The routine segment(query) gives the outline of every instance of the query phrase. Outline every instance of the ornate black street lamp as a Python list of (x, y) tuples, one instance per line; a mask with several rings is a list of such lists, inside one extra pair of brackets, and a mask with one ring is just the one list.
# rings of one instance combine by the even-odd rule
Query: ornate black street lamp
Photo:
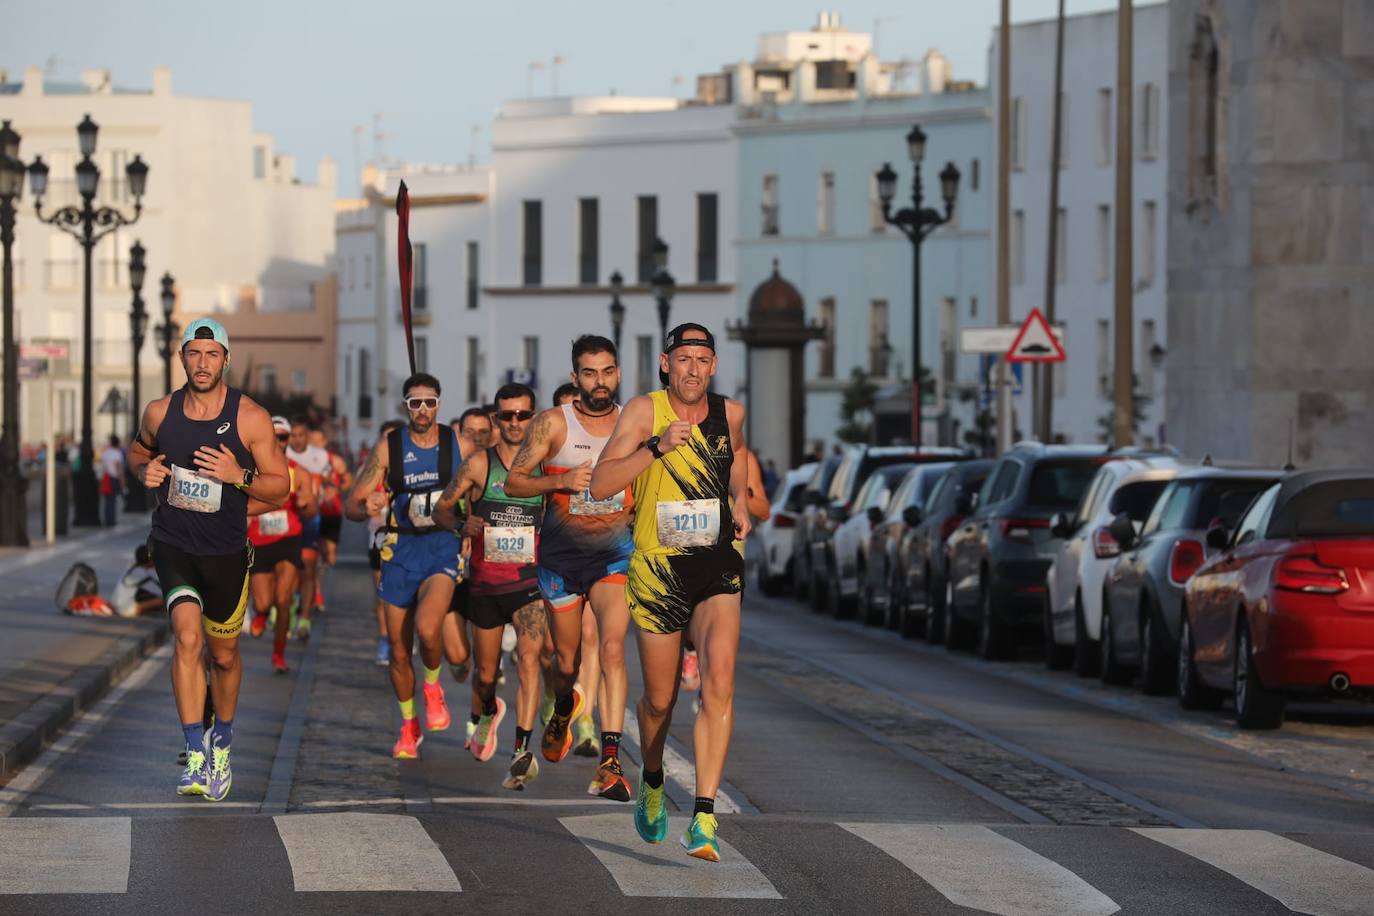
[(884, 221), (900, 229), (913, 246), (912, 334), (912, 393), (911, 438), (914, 445), (921, 445), (921, 244), (929, 234), (952, 218), (956, 199), (960, 172), (950, 161), (939, 175), (945, 208), (944, 215), (932, 208), (923, 208), (921, 168), (925, 153), (926, 134), (917, 124), (907, 136), (909, 155), (914, 167), (912, 206), (891, 214), (891, 204), (896, 192), (897, 175), (887, 162), (876, 176)]
[(172, 361), (176, 351), (173, 346), (173, 341), (180, 333), (180, 326), (172, 317), (176, 302), (175, 281), (170, 272), (165, 272), (161, 280), (161, 289), (160, 298), (163, 314), (163, 322), (154, 330), (159, 336), (159, 352), (164, 364), (164, 385), (166, 394), (170, 394), (172, 390)]
[[(130, 249), (129, 275), (132, 294), (132, 303), (130, 315), (130, 326), (132, 346), (132, 396), (130, 402), (130, 421), (131, 439), (138, 435), (141, 424), (141, 381), (140, 358), (146, 335), (148, 316), (141, 293), (146, 273), (145, 249), (138, 240)], [(125, 512), (143, 511), (147, 509), (144, 486), (131, 474), (126, 474), (125, 489), (126, 495)]]
[(79, 467), (73, 476), (75, 501), (74, 525), (96, 527), (101, 525), (98, 486), (95, 468), (92, 420), (93, 351), (92, 252), (101, 238), (118, 228), (136, 223), (141, 213), (141, 200), (146, 187), (148, 167), (137, 154), (125, 169), (130, 192), (134, 199), (134, 212), (130, 218), (111, 206), (96, 207), (93, 202), (99, 186), (100, 171), (94, 160), (98, 127), (88, 114), (76, 128), (82, 160), (75, 167), (77, 187), (82, 199), (81, 206), (67, 205), (45, 217), (42, 211), (42, 199), (47, 189), (49, 167), (38, 156), (28, 170), (35, 200), (35, 211), (40, 221), (56, 226), (76, 238), (84, 249), (82, 406), (82, 424)]
[(17, 346), (14, 333), (14, 302), (12, 249), (17, 206), (22, 195), (25, 167), (19, 157), (20, 135), (11, 128), (9, 119), (0, 124), (0, 246), (3, 250), (3, 422), (0, 428), (0, 546), (28, 546), (26, 498), (27, 481), (19, 466), (19, 392)]
[(651, 287), (656, 301), (661, 333), (660, 340), (666, 340), (672, 299), (675, 291), (675, 280), (667, 270), (669, 247), (661, 238), (656, 240), (653, 249), (653, 254), (656, 270), (651, 280)]
[(610, 286), (612, 293), (612, 300), (609, 306), (610, 317), (613, 333), (613, 341), (615, 345), (618, 359), (621, 346), (622, 332), (626, 309), (620, 298), (623, 288), (623, 277), (619, 271), (614, 271), (610, 277)]

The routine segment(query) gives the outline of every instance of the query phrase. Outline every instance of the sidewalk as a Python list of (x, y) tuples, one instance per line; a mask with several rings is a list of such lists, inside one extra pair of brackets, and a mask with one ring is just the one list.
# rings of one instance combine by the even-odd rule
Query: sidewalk
[(71, 535), (50, 546), (38, 541), (32, 547), (0, 549), (0, 634), (0, 778), (2, 785), (78, 713), (93, 704), (124, 672), (164, 639), (167, 631), (164, 617), (127, 620), (66, 616), (57, 610), (53, 597), (60, 578), (78, 560), (91, 565), (97, 573), (101, 593), (106, 596), (131, 562), (135, 546), (147, 537), (148, 514), (126, 515), (114, 529), (73, 529)]

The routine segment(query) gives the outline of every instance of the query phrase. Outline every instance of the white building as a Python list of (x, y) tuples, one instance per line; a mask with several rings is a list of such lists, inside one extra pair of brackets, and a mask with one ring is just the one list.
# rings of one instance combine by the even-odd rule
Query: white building
[[(1111, 413), (1113, 294), (1115, 118), (1117, 22), (1115, 11), (1068, 17), (1065, 28), (1056, 320), (1065, 326), (1068, 361), (1054, 371), (1054, 432), (1076, 442), (1097, 442), (1106, 434), (1099, 420)], [(1168, 6), (1161, 3), (1134, 8), (1134, 164), (1133, 177), (1135, 369), (1139, 392), (1149, 398), (1137, 437), (1142, 444), (1163, 440), (1166, 295), (1167, 116), (1164, 111), (1168, 61)], [(1014, 25), (1011, 49), (1011, 192), (1009, 238), (1013, 322), (1022, 321), (1033, 306), (1044, 309), (1046, 296), (1049, 179), (1056, 23), (1052, 20)], [(1030, 371), (1015, 405), (1017, 429), (1029, 435), (1032, 431)], [(998, 45), (993, 35), (990, 86), (997, 87)]]
[[(176, 279), (178, 317), (233, 309), (247, 299), (261, 311), (312, 308), (312, 285), (326, 274), (334, 244), (332, 223), (336, 176), (332, 160), (321, 161), (315, 185), (300, 182), (293, 157), (276, 152), (271, 137), (254, 129), (249, 102), (173, 95), (170, 70), (155, 69), (151, 91), (114, 88), (109, 71), (87, 71), (77, 84), (45, 83), (41, 68), (29, 67), (18, 82), (0, 70), (0, 113), (22, 136), (21, 155), (27, 163), (40, 154), (51, 169), (44, 213), (78, 201), (73, 170), (79, 159), (76, 126), (87, 113), (99, 126), (96, 161), (102, 173), (95, 205), (111, 205), (132, 216), (133, 202), (124, 177), (125, 164), (139, 154), (150, 170), (139, 223), (106, 236), (93, 254), (94, 397), (98, 404), (112, 386), (128, 397), (131, 385), (130, 293), (127, 272), (130, 245), (139, 239), (147, 251), (147, 276), (142, 293), (150, 313), (149, 334), (140, 358), (144, 399), (162, 393), (162, 367), (151, 328), (160, 321), (159, 277), (170, 271)], [(66, 344), (70, 358), (53, 364), (56, 410), (51, 417), (59, 434), (79, 434), (82, 351), (82, 254), (77, 241), (61, 230), (38, 222), (27, 187), (17, 222), (14, 255), (18, 331), (21, 341)], [(39, 441), (48, 430), (47, 389), (44, 383), (25, 386), (21, 419), (23, 441)], [(128, 416), (95, 415), (94, 429), (97, 440), (113, 431), (128, 436)]]

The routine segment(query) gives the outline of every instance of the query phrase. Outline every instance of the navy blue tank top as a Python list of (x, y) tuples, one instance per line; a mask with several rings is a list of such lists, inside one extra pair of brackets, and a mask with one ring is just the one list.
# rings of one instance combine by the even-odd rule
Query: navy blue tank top
[[(392, 494), (391, 511), (392, 525), (402, 533), (449, 533), (436, 528), (431, 517), (434, 504), (438, 502), (443, 490), (439, 468), (439, 445), (424, 447), (416, 445), (408, 426), (401, 429), (401, 458), (400, 473), (403, 489)], [(461, 464), (460, 449), (456, 433), (448, 425), (441, 425), (438, 434), (451, 436), (451, 465), (446, 479), (452, 479)]]
[(158, 453), (166, 456), (165, 462), (171, 475), (158, 490), (159, 500), (152, 517), (152, 534), (155, 539), (172, 545), (192, 555), (207, 556), (232, 554), (243, 550), (247, 539), (248, 495), (238, 487), (198, 475), (194, 455), (198, 448), (226, 446), (245, 470), (257, 470), (252, 455), (243, 442), (237, 425), (241, 391), (228, 387), (222, 411), (215, 419), (194, 420), (187, 417), (184, 410), (186, 387), (172, 393), (168, 409), (157, 434)]

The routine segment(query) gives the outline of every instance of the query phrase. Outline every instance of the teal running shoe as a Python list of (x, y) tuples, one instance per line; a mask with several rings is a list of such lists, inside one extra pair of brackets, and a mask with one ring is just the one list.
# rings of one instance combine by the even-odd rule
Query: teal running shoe
[(716, 836), (718, 824), (714, 814), (696, 813), (681, 839), (681, 844), (691, 857), (713, 862), (720, 862), (719, 845)]
[(668, 816), (665, 804), (665, 787), (651, 788), (643, 778), (643, 770), (641, 767), (638, 793), (634, 817), (635, 827), (640, 837), (648, 843), (657, 844), (664, 842), (668, 832)]

